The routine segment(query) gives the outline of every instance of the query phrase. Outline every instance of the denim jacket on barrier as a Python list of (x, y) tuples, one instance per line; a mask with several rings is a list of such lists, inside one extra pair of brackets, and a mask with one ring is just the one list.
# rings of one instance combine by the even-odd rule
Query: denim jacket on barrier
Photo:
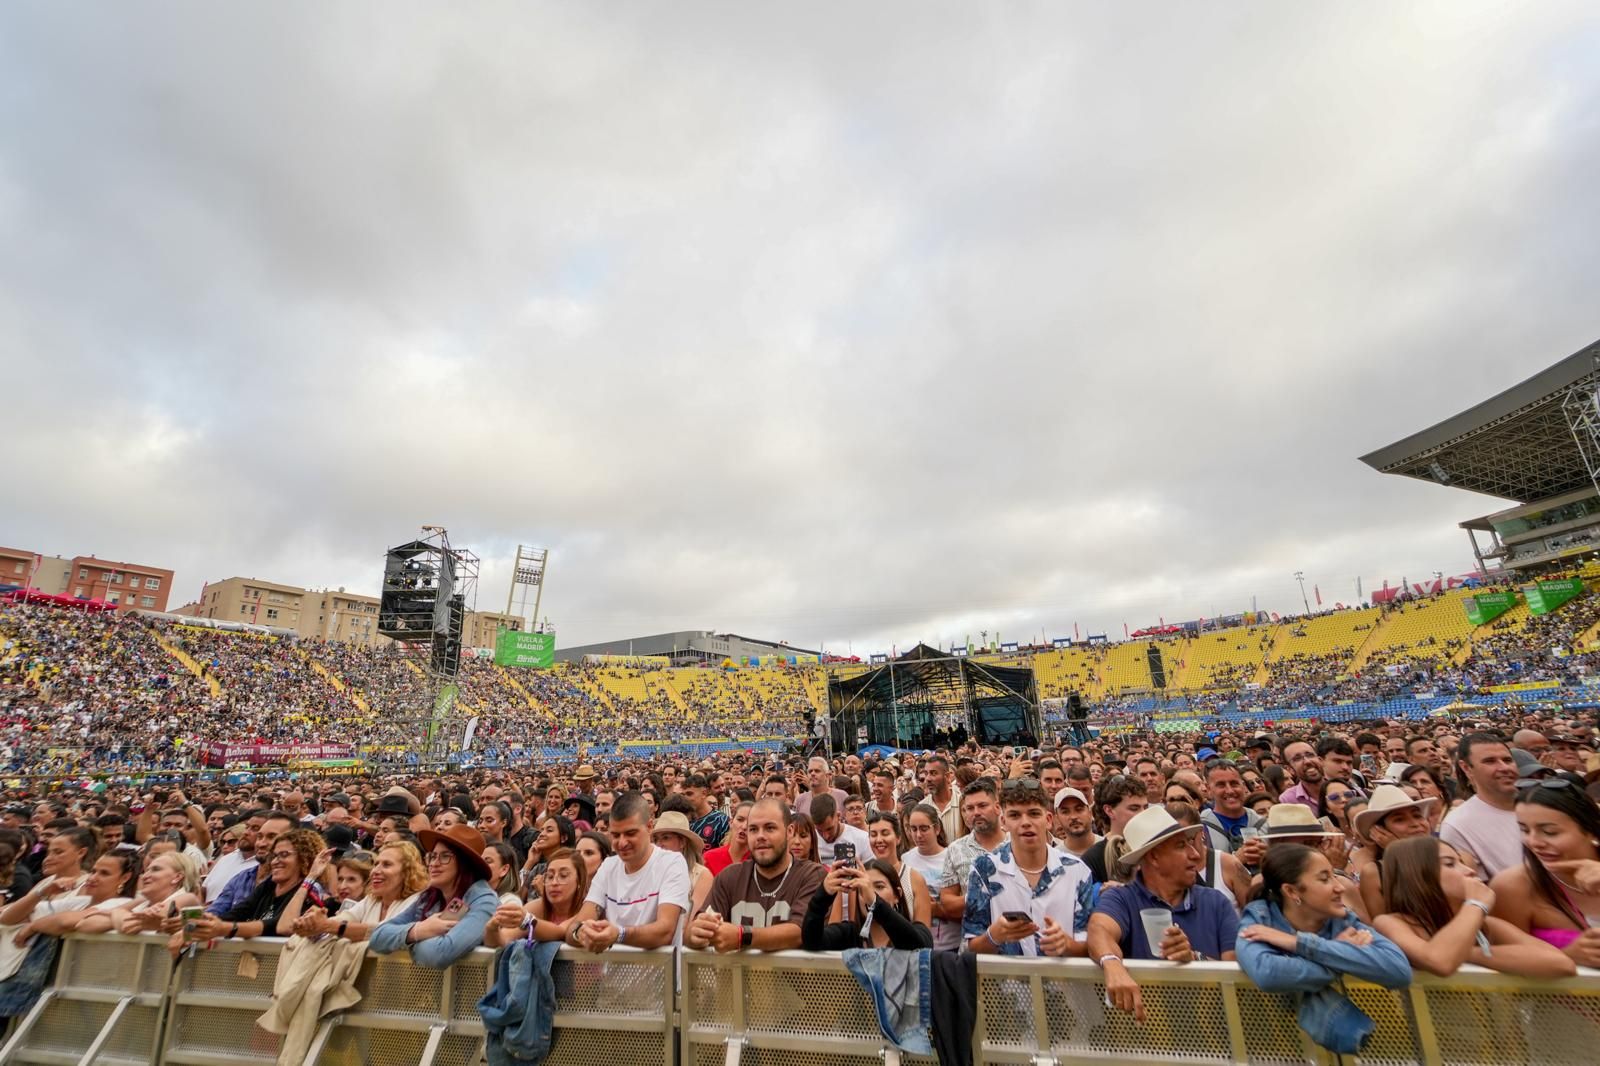
[(933, 1055), (930, 1031), (932, 984), (930, 974), (930, 950), (909, 951), (890, 948), (846, 949), (842, 954), (843, 962), (873, 1002), (878, 1023), (884, 1038), (903, 1052), (924, 1056)]
[(555, 941), (531, 943), (520, 937), (504, 948), (496, 959), (494, 984), (477, 1005), (485, 1027), (485, 1052), (489, 1066), (536, 1066), (548, 1055), (553, 1039), (553, 1020), (556, 1010), (556, 991), (550, 970), (561, 945)]
[[(1240, 921), (1240, 932), (1257, 923), (1297, 935), (1297, 951), (1286, 952), (1265, 943), (1248, 940), (1241, 935), (1237, 942), (1237, 961), (1246, 974), (1262, 991), (1287, 994), (1297, 1011), (1297, 1023), (1318, 1045), (1341, 1054), (1357, 1054), (1375, 1029), (1375, 1022), (1344, 995), (1343, 978), (1347, 975), (1391, 989), (1409, 986), (1413, 970), (1404, 954), (1394, 943), (1350, 915), (1328, 921), (1317, 934), (1295, 931), (1275, 904), (1261, 899), (1248, 904)], [(1333, 938), (1352, 927), (1372, 934), (1372, 944), (1362, 947), (1338, 941)]]

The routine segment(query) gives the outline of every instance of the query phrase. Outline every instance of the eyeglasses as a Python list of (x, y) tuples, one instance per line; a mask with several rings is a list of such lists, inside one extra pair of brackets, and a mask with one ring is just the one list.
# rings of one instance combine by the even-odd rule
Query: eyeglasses
[(455, 855), (446, 849), (445, 851), (432, 851), (425, 858), (427, 865), (447, 865), (455, 860)]

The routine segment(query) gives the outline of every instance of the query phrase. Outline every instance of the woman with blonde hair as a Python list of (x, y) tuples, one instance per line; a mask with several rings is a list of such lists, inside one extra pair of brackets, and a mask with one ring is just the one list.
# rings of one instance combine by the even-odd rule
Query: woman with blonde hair
[(363, 897), (345, 901), (336, 915), (330, 915), (319, 909), (308, 911), (294, 922), (293, 933), (307, 937), (331, 934), (352, 942), (367, 941), (372, 929), (413, 902), (427, 882), (427, 874), (420, 852), (410, 841), (392, 840), (379, 848), (374, 857)]
[(140, 872), (136, 896), (131, 904), (106, 913), (86, 916), (77, 926), (77, 932), (88, 933), (117, 931), (127, 934), (160, 931), (164, 919), (178, 919), (178, 912), (183, 908), (200, 906), (199, 889), (199, 873), (189, 856), (181, 852), (159, 854)]

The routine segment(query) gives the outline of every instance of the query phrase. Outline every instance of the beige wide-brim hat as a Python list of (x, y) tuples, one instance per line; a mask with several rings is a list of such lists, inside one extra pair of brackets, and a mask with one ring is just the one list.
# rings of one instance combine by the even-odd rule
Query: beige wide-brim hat
[(666, 811), (657, 816), (651, 828), (652, 837), (660, 833), (672, 833), (682, 836), (688, 843), (688, 847), (698, 856), (703, 851), (704, 842), (700, 836), (693, 831), (686, 816), (677, 811)]
[(578, 767), (573, 777), (573, 781), (584, 781), (594, 779), (597, 775), (593, 766), (588, 764), (583, 764)]
[(1124, 840), (1129, 848), (1119, 861), (1125, 866), (1132, 868), (1152, 849), (1172, 838), (1187, 833), (1201, 833), (1204, 827), (1200, 825), (1186, 825), (1179, 822), (1160, 805), (1148, 808), (1129, 821), (1124, 832)]
[(1269, 809), (1264, 828), (1264, 836), (1270, 840), (1329, 837), (1338, 837), (1344, 834), (1326, 829), (1310, 808), (1298, 803), (1277, 803)]
[(1439, 802), (1437, 798), (1431, 797), (1413, 801), (1398, 785), (1380, 784), (1373, 790), (1367, 808), (1357, 813), (1354, 820), (1356, 829), (1363, 837), (1367, 835), (1372, 825), (1393, 812), (1408, 807), (1418, 808), (1425, 816)]

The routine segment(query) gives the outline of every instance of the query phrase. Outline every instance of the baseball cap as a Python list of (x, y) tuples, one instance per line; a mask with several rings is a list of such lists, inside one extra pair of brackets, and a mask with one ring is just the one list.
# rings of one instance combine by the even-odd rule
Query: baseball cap
[(1083, 792), (1076, 788), (1068, 786), (1061, 789), (1056, 793), (1053, 802), (1053, 808), (1058, 808), (1067, 798), (1075, 799), (1087, 806), (1091, 806), (1090, 802)]

